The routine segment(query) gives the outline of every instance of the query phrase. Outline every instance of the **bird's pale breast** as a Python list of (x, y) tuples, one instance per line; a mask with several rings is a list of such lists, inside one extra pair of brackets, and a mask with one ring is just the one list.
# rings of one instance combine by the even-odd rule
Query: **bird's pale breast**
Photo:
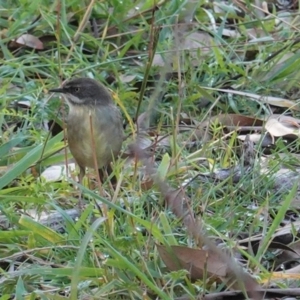
[(95, 168), (94, 153), (96, 154), (97, 163), (97, 167), (100, 168), (108, 164), (112, 161), (112, 158), (118, 154), (121, 148), (123, 139), (123, 131), (121, 117), (119, 110), (113, 103), (112, 105), (89, 107), (84, 107), (80, 106), (74, 107), (70, 107), (70, 110), (67, 123), (68, 141), (71, 153), (79, 166), (84, 167)]

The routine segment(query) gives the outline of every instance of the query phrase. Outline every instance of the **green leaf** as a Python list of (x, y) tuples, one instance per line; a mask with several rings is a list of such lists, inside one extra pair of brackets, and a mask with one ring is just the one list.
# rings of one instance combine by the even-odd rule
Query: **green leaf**
[(7, 231), (0, 231), (0, 240), (2, 241), (6, 241), (11, 240), (15, 238), (21, 237), (25, 237), (28, 236), (29, 232), (28, 230), (11, 230)]
[(78, 292), (78, 284), (80, 280), (80, 270), (84, 256), (86, 253), (86, 251), (88, 244), (92, 238), (94, 233), (97, 229), (106, 219), (107, 218), (101, 217), (103, 218), (98, 218), (92, 225), (86, 233), (81, 243), (80, 249), (79, 250), (77, 254), (75, 268), (74, 266), (74, 271), (72, 275), (71, 290), (71, 295), (70, 300), (74, 299), (74, 300), (78, 299), (77, 290)]
[(5, 156), (6, 156), (9, 151), (14, 147), (20, 143), (25, 139), (29, 137), (26, 136), (19, 136), (21, 137), (17, 137), (13, 139), (12, 139), (9, 141), (0, 146), (0, 155), (1, 159)]
[(168, 244), (171, 245), (178, 245), (178, 243), (175, 237), (174, 236), (173, 231), (169, 223), (169, 221), (166, 216), (165, 212), (161, 212), (159, 215), (159, 218), (163, 227), (163, 230), (165, 234), (165, 238)]
[(33, 233), (41, 237), (54, 244), (60, 243), (64, 241), (66, 239), (65, 238), (54, 231), (36, 221), (35, 221), (29, 217), (22, 215), (19, 221), (19, 224), (26, 228), (30, 229)]
[(23, 300), (24, 298), (24, 294), (27, 294), (27, 292), (25, 288), (24, 283), (22, 279), (22, 277), (19, 277), (17, 282), (16, 289), (16, 300)]
[(276, 216), (271, 223), (271, 225), (268, 231), (265, 235), (264, 239), (263, 239), (261, 244), (256, 255), (256, 259), (260, 260), (263, 254), (267, 249), (270, 243), (271, 243), (273, 239), (272, 237), (277, 229), (280, 228), (280, 225), (282, 221), (285, 217), (287, 211), (290, 207), (298, 188), (298, 182), (295, 182), (295, 183), (289, 194), (285, 197), (285, 199), (280, 207)]
[(39, 145), (32, 150), (19, 161), (7, 172), (1, 177), (0, 182), (0, 190), (6, 186), (19, 176), (25, 171), (33, 165), (40, 159), (44, 152), (49, 154), (49, 151), (51, 154), (51, 151), (55, 152), (54, 146), (58, 146), (56, 145), (61, 141), (63, 137), (63, 133), (61, 133), (56, 136), (49, 140), (49, 141), (46, 145), (42, 144)]
[(162, 180), (164, 180), (166, 177), (169, 169), (170, 163), (170, 157), (168, 153), (166, 153), (163, 157), (161, 162), (158, 168), (157, 173), (159, 174), (159, 178)]

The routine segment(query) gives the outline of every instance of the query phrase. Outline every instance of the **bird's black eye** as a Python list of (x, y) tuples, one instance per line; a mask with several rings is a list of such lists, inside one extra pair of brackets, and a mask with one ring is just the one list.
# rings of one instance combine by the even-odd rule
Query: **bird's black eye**
[(75, 92), (79, 92), (80, 90), (80, 88), (78, 87), (76, 87), (74, 88)]

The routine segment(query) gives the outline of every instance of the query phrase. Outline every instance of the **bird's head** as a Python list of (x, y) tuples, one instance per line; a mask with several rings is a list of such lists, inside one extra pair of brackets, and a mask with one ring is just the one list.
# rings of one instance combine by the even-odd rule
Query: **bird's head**
[(93, 79), (87, 78), (77, 78), (65, 82), (62, 87), (48, 90), (51, 92), (55, 92), (64, 94), (65, 98), (67, 101), (69, 106), (75, 106), (86, 105), (90, 106), (99, 105), (105, 105), (111, 103), (112, 99), (110, 94), (108, 90), (104, 86)]

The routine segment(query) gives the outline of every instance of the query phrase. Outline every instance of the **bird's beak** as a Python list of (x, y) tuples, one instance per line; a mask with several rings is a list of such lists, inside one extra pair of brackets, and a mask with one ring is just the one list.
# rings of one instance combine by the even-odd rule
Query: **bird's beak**
[(62, 88), (56, 88), (54, 89), (50, 89), (49, 92), (64, 93), (65, 93), (65, 90)]

